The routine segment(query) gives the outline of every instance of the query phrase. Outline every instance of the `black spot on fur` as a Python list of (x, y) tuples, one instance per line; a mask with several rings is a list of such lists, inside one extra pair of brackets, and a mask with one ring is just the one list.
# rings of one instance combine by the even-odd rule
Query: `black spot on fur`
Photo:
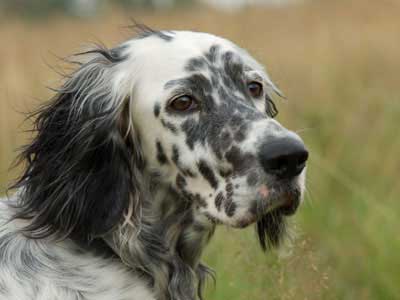
[(177, 129), (175, 125), (170, 122), (166, 121), (165, 119), (161, 119), (161, 124), (162, 122), (163, 127), (169, 130), (175, 134), (177, 133)]
[(219, 192), (215, 198), (215, 205), (218, 211), (220, 211), (221, 210), (221, 206), (225, 199), (225, 198), (222, 192)]
[(202, 207), (207, 207), (208, 205), (206, 201), (202, 198), (200, 194), (196, 194), (194, 198), (197, 203)]
[(180, 174), (179, 173), (176, 177), (176, 186), (179, 188), (177, 189), (183, 190), (187, 184), (186, 179)]
[(238, 130), (235, 134), (234, 138), (236, 142), (241, 142), (246, 138), (247, 128), (248, 128), (247, 124), (242, 124)]
[(212, 188), (217, 189), (218, 187), (218, 181), (213, 171), (204, 160), (200, 160), (200, 161), (198, 164), (198, 168), (203, 177), (208, 181)]
[(231, 165), (236, 165), (240, 164), (242, 158), (242, 154), (240, 150), (237, 146), (233, 146), (227, 153), (226, 151), (225, 157), (229, 163), (233, 164)]
[(222, 222), (215, 217), (210, 214), (207, 212), (205, 212), (205, 216), (214, 224), (221, 224)]
[(205, 68), (206, 64), (206, 60), (204, 58), (200, 57), (196, 58), (193, 58), (189, 60), (185, 67), (185, 70), (189, 72), (201, 71), (201, 70)]
[(220, 141), (222, 150), (223, 149), (228, 149), (232, 142), (231, 134), (227, 131), (226, 131), (222, 133)]
[(228, 199), (225, 203), (225, 212), (228, 217), (232, 217), (235, 214), (237, 206), (236, 203), (231, 200), (232, 201), (228, 201)]
[(233, 194), (234, 192), (233, 188), (233, 184), (230, 182), (229, 181), (226, 185), (226, 193), (227, 199), (230, 199), (228, 200), (232, 199)]
[(184, 175), (190, 177), (195, 178), (196, 176), (196, 174), (194, 172), (187, 168), (182, 168), (182, 171)]
[(249, 153), (242, 153), (240, 149), (236, 146), (233, 146), (229, 151), (225, 153), (225, 157), (229, 163), (231, 163), (234, 169), (234, 172), (239, 173), (243, 173), (250, 169), (254, 165), (256, 158), (253, 154)]
[(160, 113), (160, 104), (158, 103), (157, 102), (154, 106), (154, 113), (155, 117), (158, 117)]
[(177, 145), (173, 145), (172, 148), (172, 160), (175, 164), (175, 165), (179, 167), (180, 163), (179, 165), (179, 150)]
[(233, 171), (229, 169), (220, 169), (219, 172), (220, 176), (225, 178), (231, 176), (233, 173)]
[(158, 162), (162, 165), (166, 164), (168, 161), (167, 156), (166, 156), (163, 148), (161, 142), (157, 140), (156, 142), (157, 158)]
[(189, 119), (182, 123), (181, 127), (182, 131), (186, 133), (186, 144), (192, 151), (194, 148), (194, 144), (197, 139), (198, 141), (197, 131), (198, 133), (197, 125), (196, 121), (193, 119)]
[(209, 50), (205, 55), (205, 56), (210, 63), (215, 63), (217, 58), (217, 56), (219, 52), (220, 47), (217, 45), (212, 45)]

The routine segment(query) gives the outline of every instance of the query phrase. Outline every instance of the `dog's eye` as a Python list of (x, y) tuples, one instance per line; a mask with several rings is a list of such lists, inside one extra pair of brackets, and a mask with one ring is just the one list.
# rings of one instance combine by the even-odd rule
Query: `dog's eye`
[(171, 100), (168, 105), (170, 109), (171, 109), (178, 112), (187, 112), (195, 110), (199, 107), (197, 103), (193, 97), (188, 95), (184, 95), (178, 97)]
[(262, 84), (258, 82), (253, 81), (247, 84), (248, 90), (251, 96), (255, 98), (259, 98), (263, 93), (263, 88)]

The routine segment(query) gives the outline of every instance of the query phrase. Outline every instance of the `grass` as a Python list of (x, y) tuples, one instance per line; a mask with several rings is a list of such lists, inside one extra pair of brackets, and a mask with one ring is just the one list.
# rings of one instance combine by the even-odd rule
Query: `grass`
[(51, 53), (64, 56), (76, 51), (83, 42), (101, 40), (109, 46), (130, 36), (129, 31), (122, 28), (131, 16), (156, 28), (194, 29), (222, 35), (245, 47), (262, 62), (266, 64), (270, 73), (289, 99), (278, 103), (280, 121), (303, 136), (311, 152), (308, 174), (308, 190), (304, 204), (292, 221), (296, 238), (281, 250), (265, 255), (259, 250), (252, 229), (241, 231), (221, 227), (205, 254), (206, 261), (217, 270), (217, 285), (215, 289), (210, 286), (207, 299), (253, 300), (270, 299), (400, 299), (400, 240), (398, 232), (400, 154), (399, 124), (400, 116), (400, 93), (398, 88), (400, 64), (399, 12), (400, 4), (396, 0), (373, 1), (350, 0), (324, 1), (320, 0), (299, 5), (269, 9), (247, 9), (235, 14), (223, 14), (212, 11), (188, 9), (165, 12), (117, 12), (87, 21), (58, 17), (42, 22), (26, 22), (16, 19), (2, 18), (0, 32), (3, 46), (0, 50), (0, 185), (3, 191), (7, 182), (17, 175), (17, 169), (8, 173), (7, 168), (15, 155), (14, 149), (21, 145), (28, 137), (20, 131), (30, 125), (21, 126), (22, 116), (16, 111), (24, 111), (34, 106), (51, 94), (43, 86), (54, 85), (58, 77), (45, 63), (53, 64), (57, 61)]

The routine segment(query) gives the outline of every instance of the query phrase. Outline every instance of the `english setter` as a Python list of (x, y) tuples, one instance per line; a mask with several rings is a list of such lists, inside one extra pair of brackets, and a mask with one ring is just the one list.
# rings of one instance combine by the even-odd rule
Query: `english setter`
[(202, 251), (212, 236), (218, 223), (240, 228), (254, 223), (262, 249), (279, 244), (285, 230), (285, 218), (295, 212), (302, 198), (305, 180), (304, 169), (309, 154), (299, 136), (283, 127), (274, 118), (277, 111), (270, 95), (279, 92), (260, 64), (245, 51), (226, 39), (205, 33), (182, 31), (155, 31), (143, 26), (138, 36), (112, 49), (98, 47), (76, 55), (72, 62), (78, 68), (65, 78), (65, 82), (52, 99), (35, 113), (34, 138), (23, 150), (20, 157), (25, 167), (22, 175), (13, 187), (15, 194), (0, 202), (0, 300), (193, 300), (201, 298), (205, 279), (213, 272), (200, 262)]

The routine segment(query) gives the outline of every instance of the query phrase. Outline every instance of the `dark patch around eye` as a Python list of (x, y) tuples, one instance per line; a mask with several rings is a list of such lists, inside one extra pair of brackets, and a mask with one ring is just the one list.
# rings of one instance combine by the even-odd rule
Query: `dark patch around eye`
[(193, 119), (189, 119), (182, 123), (181, 127), (182, 131), (186, 133), (186, 144), (192, 151), (194, 148), (194, 142), (199, 138), (200, 138), (197, 134), (198, 130), (197, 129), (197, 122)]
[(157, 140), (156, 143), (157, 155), (157, 159), (161, 165), (165, 164), (169, 161), (168, 160), (166, 156), (163, 148), (161, 142)]
[[(188, 80), (192, 83), (195, 88), (195, 90), (197, 89), (200, 95), (205, 95), (203, 94), (210, 95), (212, 92), (212, 85), (209, 79), (204, 76), (205, 75), (199, 74), (193, 74)], [(198, 90), (200, 88), (202, 90)]]
[(154, 106), (154, 111), (153, 109), (155, 117), (158, 117), (160, 113), (160, 104), (158, 103), (157, 102)]
[(200, 98), (206, 94), (208, 95), (211, 94), (212, 90), (212, 86), (210, 80), (202, 74), (200, 73), (195, 73), (188, 77), (183, 78), (179, 79), (174, 79), (169, 81), (164, 85), (164, 89), (167, 89), (175, 87), (182, 87), (186, 89), (188, 89), (194, 93), (192, 94), (198, 95)]
[(208, 181), (212, 188), (217, 189), (218, 187), (218, 181), (213, 171), (204, 160), (200, 160), (200, 161), (198, 164), (198, 168), (203, 177)]

